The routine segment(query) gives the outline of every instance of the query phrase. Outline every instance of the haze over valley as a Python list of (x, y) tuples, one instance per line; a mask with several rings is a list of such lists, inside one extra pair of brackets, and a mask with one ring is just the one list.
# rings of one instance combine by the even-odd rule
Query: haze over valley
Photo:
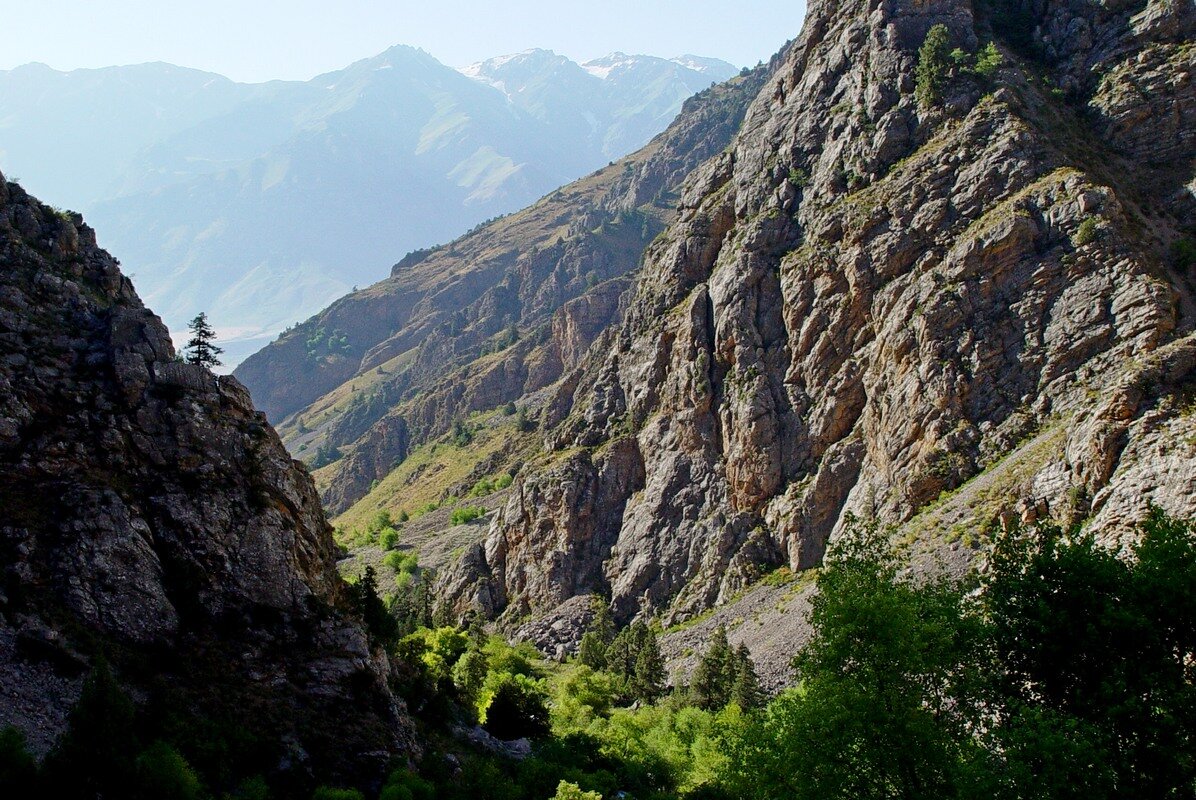
[(230, 366), (265, 344), (285, 327), (305, 319), (356, 285), (374, 282), (410, 250), (448, 241), (486, 219), (516, 210), (564, 184), (644, 145), (673, 119), (686, 97), (739, 71), (722, 60), (690, 56), (668, 59), (617, 54), (581, 65), (546, 50), (532, 50), (453, 70), (419, 49), (401, 46), (305, 82), (234, 83), (220, 76), (161, 63), (63, 72), (35, 63), (0, 73), (0, 165), (54, 205), (83, 212), (101, 230), (101, 243), (127, 265), (140, 292), (177, 333), (198, 311), (206, 311), (224, 342)]

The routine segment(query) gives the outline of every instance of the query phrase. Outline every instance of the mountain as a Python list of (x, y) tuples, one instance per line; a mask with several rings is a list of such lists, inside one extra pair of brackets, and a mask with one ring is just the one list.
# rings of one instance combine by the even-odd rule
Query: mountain
[[(667, 627), (710, 610), (775, 667), (779, 686), (807, 628), (809, 582), (775, 586), (758, 580), (777, 568), (799, 574), (819, 565), (829, 543), (860, 517), (889, 526), (915, 559), (961, 570), (982, 554), (987, 532), (1023, 521), (1083, 522), (1105, 542), (1129, 535), (1152, 503), (1181, 518), (1196, 513), (1196, 430), (1188, 407), (1196, 360), (1190, 272), (1196, 259), (1194, 31), (1192, 4), (1021, 4), (1018, 0), (903, 2), (877, 7), (862, 2), (812, 3), (802, 36), (769, 64), (728, 146), (710, 149), (676, 186), (676, 209), (602, 306), (602, 326), (579, 326), (567, 301), (547, 328), (525, 329), (501, 304), (517, 281), (506, 269), (458, 271), (446, 289), (492, 300), (433, 328), (407, 324), (432, 306), (423, 294), (396, 295), (389, 286), (420, 269), (418, 258), (398, 265), (393, 277), (315, 318), (329, 323), (246, 361), (245, 380), (296, 446), (333, 436), (316, 475), (346, 540), (371, 557), (363, 525), (377, 508), (411, 513), (401, 535), (423, 550), (452, 539), (439, 587), (441, 600), (459, 614), (475, 609), (546, 648), (575, 646), (591, 592), (607, 597), (618, 621), (656, 615)], [(554, 352), (579, 327), (584, 332), (553, 383), (529, 382), (513, 405), (527, 424), (503, 421), (535, 347)], [(521, 229), (496, 223), (438, 252), (440, 256), (522, 245)], [(667, 630), (664, 643), (681, 667), (714, 622)], [(582, 220), (594, 199), (574, 186), (561, 207), (544, 203), (523, 213)], [(282, 385), (311, 341), (320, 381), (297, 394)], [(392, 395), (372, 387), (413, 365), (444, 377)], [(456, 526), (444, 509), (481, 504), (484, 525)], [(545, 270), (567, 263), (561, 251), (547, 250)], [(482, 360), (470, 355), (486, 336), (495, 337)], [(624, 161), (632, 175), (652, 148)]]
[[(380, 777), (390, 759), (418, 752), (404, 704), (391, 692), (388, 656), (372, 646), (336, 569), (333, 539), (308, 473), (292, 460), (238, 381), (177, 360), (165, 327), (140, 301), (129, 282), (78, 215), (53, 210), (0, 176), (0, 497), (4, 510), (0, 531), (0, 727), (15, 725), (42, 756), (68, 727), (82, 724), (72, 710), (87, 686), (103, 686), (108, 669), (136, 706), (141, 735), (166, 736), (196, 745), (187, 757), (213, 775), (235, 782), (269, 771), (272, 781), (302, 783), (315, 774), (358, 783)], [(136, 754), (124, 740), (81, 743), (131, 764)], [(106, 736), (129, 733), (116, 716), (99, 721)]]
[(240, 365), (234, 374), (247, 385), (293, 449), (308, 453), (345, 449), (346, 458), (318, 473), (329, 506), (338, 513), (359, 500), (413, 449), (441, 435), (470, 413), (492, 409), (553, 384), (578, 360), (597, 334), (619, 317), (619, 299), (646, 246), (673, 216), (677, 193), (686, 174), (727, 145), (764, 73), (760, 70), (699, 94), (687, 102), (674, 124), (639, 153), (561, 189), (527, 209), (486, 226), (447, 246), (411, 255), (395, 266), (389, 279), (343, 298)]
[(1107, 539), (1129, 532), (1151, 503), (1186, 517), (1196, 509), (1193, 419), (1185, 410), (1196, 363), (1190, 283), (1196, 206), (1192, 198), (1196, 90), (1191, 82), (1196, 11), (1190, 4), (1038, 5), (1015, 16), (1006, 4), (896, 3), (870, 14), (863, 3), (813, 3), (805, 30), (751, 105), (733, 145), (689, 176), (678, 219), (649, 248), (621, 321), (602, 337), (547, 403), (540, 422), (547, 453), (524, 468), (485, 537), (446, 584), (452, 601), (512, 620), (549, 613), (584, 592), (608, 593), (617, 619), (659, 613), (667, 625), (730, 601), (769, 569), (812, 569), (852, 518), (876, 519), (924, 549), (960, 559), (959, 538), (1020, 519), (1080, 522)]
[(618, 53), (579, 65), (548, 50), (531, 50), (523, 53), (495, 58), (468, 67), (462, 71), (503, 91), (515, 106), (554, 128), (557, 136), (579, 143), (613, 161), (642, 146), (672, 121), (683, 101), (715, 82), (726, 80), (738, 72), (734, 66), (720, 60), (685, 56), (670, 60)]
[(645, 57), (619, 57), (620, 66), (605, 81), (561, 57), (542, 51), (490, 61), (463, 74), (412, 48), (398, 47), (310, 81), (243, 85), (206, 73), (160, 64), (61, 73), (36, 64), (0, 73), (0, 162), (38, 192), (64, 207), (82, 208), (102, 232), (105, 245), (129, 266), (140, 291), (176, 331), (199, 310), (208, 311), (234, 363), (284, 329), (360, 284), (373, 282), (400, 254), (455, 237), (479, 222), (516, 210), (553, 189), (644, 144), (672, 120), (685, 98), (736, 71), (720, 61), (681, 63)]

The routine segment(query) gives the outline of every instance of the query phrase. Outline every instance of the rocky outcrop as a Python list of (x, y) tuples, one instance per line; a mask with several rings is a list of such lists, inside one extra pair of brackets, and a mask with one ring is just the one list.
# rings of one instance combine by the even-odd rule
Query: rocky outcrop
[[(803, 35), (776, 63), (732, 146), (695, 171), (683, 188), (678, 219), (650, 247), (624, 317), (561, 382), (544, 420), (549, 447), (569, 457), (544, 470), (526, 469), (481, 549), (444, 581), (447, 602), (510, 616), (545, 614), (574, 594), (607, 590), (621, 620), (646, 611), (678, 620), (731, 598), (765, 569), (814, 567), (851, 514), (904, 525), (930, 503), (986, 472), (1035, 432), (1057, 426), (1070, 443), (1033, 464), (1019, 484), (1048, 515), (1070, 512), (1081, 495), (1094, 525), (1114, 536), (1150, 500), (1178, 514), (1196, 513), (1190, 478), (1196, 459), (1182, 395), (1191, 384), (1184, 337), (1193, 325), (1188, 274), (1172, 255), (1192, 226), (1196, 49), (1190, 45), (1196, 17), (1192, 4), (858, 0), (812, 3)], [(994, 40), (1003, 63), (989, 74), (947, 63), (943, 96), (925, 105), (915, 93), (918, 50), (934, 25), (945, 25), (952, 47), (969, 54)], [(641, 464), (642, 475), (589, 503), (589, 516), (604, 522), (580, 535), (573, 504), (527, 502), (618, 468), (615, 462)], [(965, 523), (982, 529), (1006, 509), (976, 502)]]
[(51, 210), (0, 177), (0, 560), (0, 726), (17, 725), (43, 754), (62, 730), (85, 675), (100, 655), (111, 661), (119, 678), (145, 703), (229, 725), (280, 744), (279, 760), (298, 770), (359, 780), (415, 749), (402, 704), (388, 689), (389, 665), (346, 609), (332, 539), (310, 476), (288, 454), (239, 381), (175, 359), (167, 329), (142, 302), (80, 217)]
[[(693, 97), (670, 128), (640, 152), (557, 191), (522, 212), (487, 224), (447, 246), (409, 256), (394, 267), (391, 278), (347, 297), (243, 363), (235, 372), (274, 421), (291, 449), (313, 455), (321, 447), (335, 446), (345, 458), (320, 476), (326, 504), (333, 513), (345, 510), (407, 455), (392, 436), (398, 419), (407, 428), (411, 446), (436, 438), (472, 412), (491, 409), (553, 384), (574, 365), (598, 333), (618, 321), (621, 297), (647, 246), (675, 213), (675, 194), (686, 174), (727, 145), (767, 71), (763, 68)], [(329, 349), (326, 341), (337, 331), (344, 335), (343, 343)], [(346, 390), (356, 393), (345, 403)]]

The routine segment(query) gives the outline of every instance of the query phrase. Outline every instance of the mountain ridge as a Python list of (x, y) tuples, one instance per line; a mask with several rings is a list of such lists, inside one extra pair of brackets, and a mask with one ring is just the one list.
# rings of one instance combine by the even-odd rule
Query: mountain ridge
[[(61, 205), (82, 208), (99, 228), (105, 245), (131, 266), (142, 293), (177, 332), (197, 311), (206, 311), (225, 341), (229, 360), (234, 362), (356, 285), (374, 281), (404, 252), (453, 238), (476, 223), (509, 212), (643, 144), (666, 125), (685, 98), (711, 81), (678, 64), (668, 72), (587, 87), (587, 93), (561, 92), (541, 83), (536, 114), (485, 83), (469, 79), (416, 48), (400, 46), (305, 82), (287, 81), (239, 84), (201, 72), (161, 65), (60, 72), (37, 68), (0, 72), (0, 119), (6, 120), (3, 166)], [(566, 118), (582, 124), (553, 124)]]

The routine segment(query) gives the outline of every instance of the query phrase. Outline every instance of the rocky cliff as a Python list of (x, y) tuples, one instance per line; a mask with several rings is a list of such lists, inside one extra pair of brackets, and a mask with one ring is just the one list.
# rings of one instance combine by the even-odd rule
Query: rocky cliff
[(643, 251), (675, 213), (676, 193), (686, 175), (729, 143), (767, 71), (762, 68), (691, 98), (671, 127), (640, 152), (557, 191), (522, 212), (487, 224), (445, 247), (412, 254), (393, 267), (391, 278), (344, 298), (242, 364), (235, 372), (274, 421), (291, 449), (311, 457), (324, 448), (317, 467), (336, 460), (317, 475), (332, 513), (343, 512), (407, 457), (412, 447), (440, 435), (472, 412), (491, 409), (551, 385), (573, 367), (598, 334), (618, 319), (626, 275), (638, 267)]
[[(852, 514), (898, 526), (931, 548), (1019, 516), (1086, 520), (1105, 536), (1117, 536), (1153, 502), (1178, 515), (1196, 513), (1196, 421), (1191, 413), (1196, 364), (1191, 286), (1196, 218), (1196, 10), (1190, 1), (853, 0), (812, 3), (802, 36), (781, 58), (748, 110), (736, 140), (688, 177), (677, 217), (649, 249), (622, 317), (557, 384), (542, 421), (548, 453), (525, 468), (485, 539), (441, 585), (458, 611), (473, 606), (508, 620), (549, 614), (581, 593), (603, 592), (623, 620), (645, 611), (675, 621), (729, 600), (768, 569), (813, 567)], [(919, 53), (937, 25), (947, 40), (930, 58)]]
[(388, 687), (389, 666), (347, 612), (330, 532), (311, 479), (289, 456), (240, 383), (175, 359), (166, 328), (141, 302), (113, 258), (96, 246), (94, 232), (77, 216), (50, 209), (0, 177), (0, 590), (0, 726), (17, 725), (43, 754), (61, 731), (85, 676), (102, 656), (137, 700), (160, 713), (170, 707), (195, 724), (222, 724), (279, 745), (279, 766), (358, 780), (413, 750), (404, 710)]

